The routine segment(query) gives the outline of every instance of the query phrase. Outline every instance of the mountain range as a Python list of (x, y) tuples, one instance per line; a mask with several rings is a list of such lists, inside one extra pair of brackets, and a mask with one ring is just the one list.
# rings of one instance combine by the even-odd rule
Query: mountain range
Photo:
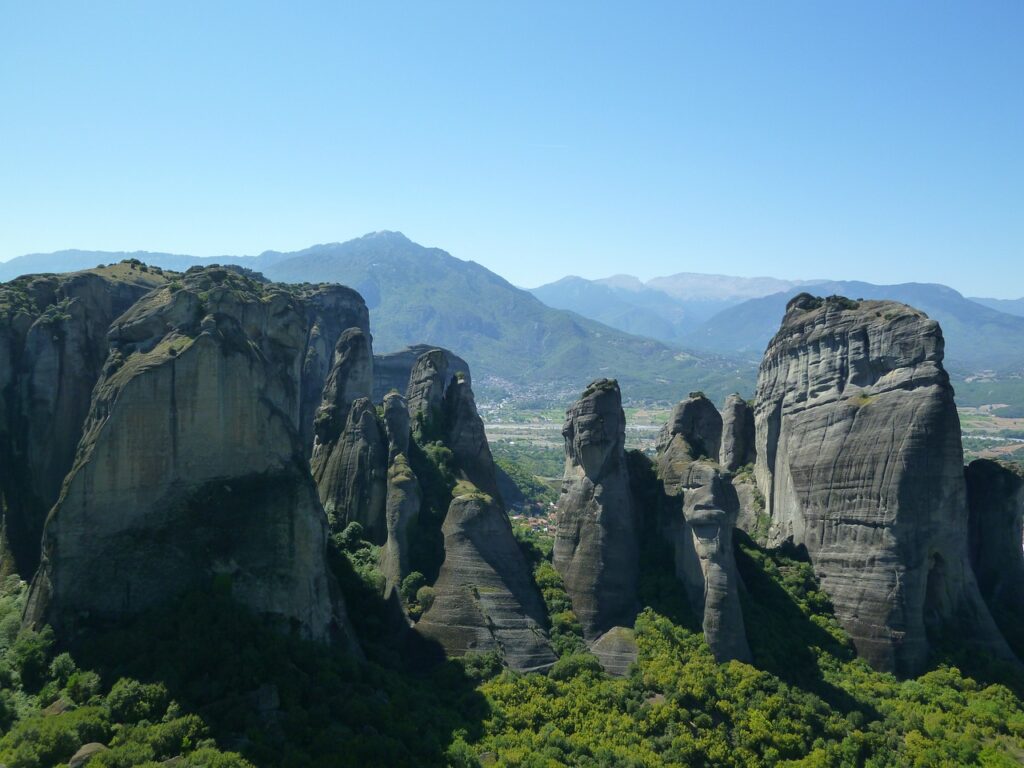
[[(199, 257), (155, 252), (130, 253), (72, 250), (23, 256), (0, 264), (0, 281), (22, 274), (79, 270), (128, 258), (175, 270), (214, 263), (243, 265), (276, 280), (297, 283), (339, 282), (359, 290), (370, 309), (376, 353), (394, 352), (417, 342), (452, 348), (474, 366), (478, 393), (489, 402), (512, 396), (520, 405), (564, 403), (594, 374), (619, 378), (625, 400), (673, 402), (690, 390), (701, 390), (720, 403), (729, 392), (752, 393), (757, 364), (790, 299), (802, 290), (821, 296), (837, 294), (855, 298), (896, 300), (917, 307), (941, 323), (945, 336), (947, 366), (958, 381), (958, 394), (969, 395), (979, 386), (970, 379), (1004, 382), (997, 400), (1006, 403), (1005, 380), (1017, 381), (1024, 370), (1024, 300), (966, 298), (952, 288), (937, 284), (877, 285), (858, 281), (796, 280), (682, 272), (645, 281), (623, 274), (595, 280), (572, 276), (526, 291), (475, 262), (458, 259), (440, 249), (421, 246), (400, 233), (383, 231), (340, 243), (321, 244), (295, 252), (268, 251), (256, 256)], [(985, 391), (978, 402), (993, 402), (996, 390)]]
[(477, 263), (457, 259), (441, 249), (423, 247), (397, 232), (377, 232), (342, 243), (323, 244), (292, 253), (269, 251), (257, 256), (203, 258), (155, 252), (66, 251), (25, 256), (0, 264), (0, 281), (22, 274), (79, 270), (131, 258), (168, 269), (183, 270), (195, 265), (234, 264), (259, 271), (272, 280), (296, 283), (338, 282), (359, 290), (369, 307), (376, 353), (395, 352), (411, 344), (423, 343), (451, 348), (473, 365), (478, 393), (489, 401), (511, 396), (523, 403), (548, 404), (566, 401), (595, 375), (617, 376), (628, 399), (674, 401), (690, 390), (699, 389), (720, 400), (732, 391), (752, 392), (755, 370), (749, 363), (706, 352), (697, 354), (649, 337), (635, 335), (572, 312), (553, 308)]
[(607, 279), (589, 280), (573, 276), (532, 289), (532, 293), (550, 306), (571, 310), (629, 332), (647, 335), (672, 345), (759, 360), (790, 299), (799, 292), (898, 301), (919, 308), (941, 324), (946, 339), (948, 367), (963, 378), (986, 370), (1000, 376), (1024, 372), (1024, 300), (968, 299), (952, 288), (939, 284), (915, 283), (880, 285), (858, 281), (805, 280), (789, 281), (770, 278), (734, 278), (729, 276), (682, 273), (643, 282), (632, 276), (618, 275)]

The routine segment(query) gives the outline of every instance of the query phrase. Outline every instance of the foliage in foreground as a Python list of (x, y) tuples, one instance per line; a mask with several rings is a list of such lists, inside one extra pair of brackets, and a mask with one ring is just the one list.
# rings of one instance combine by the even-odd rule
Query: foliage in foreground
[[(385, 652), (387, 609), (376, 595), (372, 551), (351, 532), (336, 538), (335, 567), (353, 606), (352, 591), (362, 584), (358, 604), (377, 617), (358, 626), (374, 661), (358, 662), (340, 651), (272, 632), (217, 589), (189, 595), (173, 605), (61, 653), (49, 633), (18, 629), (24, 584), (7, 580), (0, 602), (0, 761), (11, 768), (42, 768), (64, 763), (82, 743), (99, 740), (112, 748), (91, 760), (89, 766), (151, 766), (180, 754), (183, 765), (234, 768), (285, 766), (783, 766), (1011, 766), (1024, 757), (1024, 684), (1015, 672), (965, 658), (948, 642), (932, 671), (915, 680), (900, 681), (859, 661), (807, 563), (758, 548), (740, 535), (738, 562), (746, 587), (744, 613), (756, 665), (715, 663), (673, 578), (665, 548), (647, 544), (642, 592), (646, 607), (635, 624), (640, 658), (627, 678), (608, 678), (581, 644), (578, 625), (545, 543), (524, 537), (523, 544), (552, 619), (553, 639), (561, 659), (548, 675), (504, 672), (493, 653), (419, 670), (400, 647)], [(980, 679), (962, 673), (968, 660)]]

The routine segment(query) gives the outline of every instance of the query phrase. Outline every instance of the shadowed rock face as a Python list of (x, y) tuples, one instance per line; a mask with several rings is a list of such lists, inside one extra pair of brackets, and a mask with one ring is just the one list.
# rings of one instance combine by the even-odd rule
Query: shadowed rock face
[[(411, 373), (418, 359), (424, 354), (438, 348), (430, 345), (421, 344), (408, 347), (398, 352), (374, 356), (374, 371), (373, 398), (374, 402), (380, 402), (391, 389), (407, 395)], [(440, 349), (446, 357), (445, 367), (453, 374), (457, 372), (465, 372), (467, 380), (471, 384), (471, 376), (469, 367), (465, 360), (448, 350)]]
[(380, 567), (385, 579), (385, 595), (389, 595), (411, 571), (410, 558), (409, 530), (415, 523), (421, 509), (422, 495), (417, 478), (409, 466), (405, 453), (399, 453), (393, 458), (388, 470), (385, 514), (386, 520), (387, 536), (380, 558)]
[(913, 675), (922, 668), (927, 656), (926, 624), (955, 620), (966, 637), (1003, 656), (1010, 655), (980, 597), (967, 557), (967, 514), (959, 423), (947, 374), (942, 367), (943, 340), (939, 325), (911, 307), (890, 302), (818, 299), (803, 293), (789, 303), (780, 331), (770, 343), (759, 372), (755, 416), (757, 431), (757, 479), (766, 501), (774, 542), (788, 539), (805, 547), (843, 625), (853, 638), (859, 653), (877, 668)]
[(396, 454), (407, 454), (411, 437), (409, 412), (404, 398), (396, 392), (391, 392), (384, 397), (383, 403), (385, 427), (389, 444), (389, 455), (392, 460)]
[(388, 459), (388, 441), (374, 407), (367, 396), (372, 382), (372, 354), (370, 337), (358, 328), (349, 328), (340, 335), (335, 348), (334, 363), (324, 388), (322, 401), (315, 422), (314, 444), (310, 467), (322, 503), (333, 528), (340, 531), (350, 522), (360, 522), (371, 540), (381, 544), (386, 538), (385, 506)]
[(755, 448), (755, 428), (753, 408), (739, 395), (733, 394), (727, 398), (722, 414), (722, 438), (719, 462), (725, 471), (734, 472), (741, 467), (754, 463), (756, 457)]
[[(39, 562), (43, 526), (48, 512), (57, 499), (66, 473), (70, 470), (88, 411), (91, 394), (108, 354), (107, 332), (111, 322), (151, 289), (167, 281), (162, 273), (140, 270), (138, 264), (125, 263), (66, 275), (26, 276), (0, 286), (0, 509), (4, 510), (3, 528), (19, 573), (26, 579), (32, 577)], [(10, 564), (2, 563), (0, 569), (10, 570)]]
[(661, 431), (656, 446), (658, 451), (663, 452), (664, 448), (675, 438), (680, 437), (686, 441), (688, 454), (691, 459), (706, 458), (716, 462), (719, 458), (723, 425), (722, 417), (712, 402), (701, 393), (693, 393), (674, 407), (669, 419)]
[(691, 606), (700, 615), (706, 640), (717, 661), (750, 660), (739, 596), (740, 580), (736, 567), (733, 546), (733, 532), (739, 509), (737, 495), (730, 482), (721, 476), (716, 453), (707, 453), (716, 448), (716, 437), (722, 434), (721, 417), (708, 400), (701, 395), (692, 395), (677, 406), (659, 438), (658, 469), (665, 490), (667, 506), (665, 533), (673, 541), (676, 575), (685, 586)]
[[(344, 286), (327, 284), (314, 287), (302, 292), (301, 297), (306, 311), (308, 330), (301, 376), (300, 435), (308, 457), (312, 453), (314, 438), (314, 422), (322, 401), (322, 394), (333, 364), (339, 338), (347, 329), (356, 328), (362, 331), (369, 345), (370, 336), (368, 310), (362, 297), (355, 291)], [(369, 382), (360, 382), (359, 388), (348, 398), (349, 403), (358, 397), (370, 397), (372, 384), (372, 355), (366, 366)]]
[(443, 526), (445, 559), (434, 587), (435, 597), (433, 604), (416, 625), (417, 632), (440, 643), (450, 656), (461, 656), (471, 652), (499, 651), (510, 668), (523, 671), (547, 667), (555, 661), (544, 631), (545, 613), (541, 599), (529, 575), (529, 568), (515, 540), (506, 513), (494, 499), (464, 484), (462, 493), (453, 499)]
[(966, 468), (969, 509), (969, 549), (970, 559), (983, 597), (997, 615), (1001, 611), (1019, 612), (1024, 609), (1024, 555), (1022, 551), (1022, 519), (1024, 515), (1024, 470), (1017, 467), (979, 458)]
[(562, 491), (558, 503), (557, 526), (552, 563), (562, 576), (587, 641), (592, 642), (614, 626), (632, 626), (637, 610), (638, 558), (637, 534), (624, 449), (625, 421), (618, 384), (613, 380), (601, 379), (590, 384), (581, 397), (568, 411), (563, 430), (566, 458)]
[(109, 334), (112, 350), (96, 388), (74, 465), (45, 526), (43, 560), (30, 592), (25, 619), (32, 624), (50, 623), (61, 632), (73, 631), (80, 621), (114, 620), (159, 604), (187, 589), (206, 587), (213, 579), (230, 584), (233, 596), (253, 610), (322, 640), (337, 630), (348, 636), (342, 603), (332, 599), (325, 559), (326, 521), (304, 458), (298, 430), (301, 362), (307, 334), (304, 310), (292, 295), (219, 268), (189, 270), (179, 285), (160, 289), (145, 296), (113, 324)]
[(381, 544), (386, 538), (385, 506), (388, 459), (387, 441), (373, 405), (368, 398), (358, 398), (350, 407), (344, 429), (336, 439), (321, 443), (319, 426), (310, 469), (332, 529), (341, 530), (350, 523), (357, 522), (362, 525), (368, 539)]

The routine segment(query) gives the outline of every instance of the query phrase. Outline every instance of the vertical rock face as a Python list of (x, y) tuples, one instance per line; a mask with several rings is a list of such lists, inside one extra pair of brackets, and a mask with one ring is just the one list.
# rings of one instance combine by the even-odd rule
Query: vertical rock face
[(332, 529), (340, 530), (353, 521), (360, 523), (371, 541), (382, 543), (386, 537), (385, 507), (388, 460), (388, 444), (373, 405), (368, 398), (358, 398), (350, 407), (344, 428), (336, 439), (321, 443), (319, 426), (311, 467), (320, 497)]
[(674, 439), (681, 439), (685, 441), (688, 455), (692, 459), (706, 458), (718, 462), (722, 438), (723, 422), (722, 417), (712, 402), (701, 393), (693, 393), (674, 408), (668, 421), (662, 429), (657, 442), (657, 448), (660, 452)]
[(543, 668), (556, 661), (544, 633), (545, 613), (541, 599), (530, 577), (527, 564), (516, 543), (506, 514), (495, 499), (464, 483), (459, 494), (453, 499), (443, 526), (445, 559), (434, 588), (436, 596), (432, 605), (415, 627), (417, 632), (440, 643), (451, 656), (461, 656), (471, 652), (500, 651), (509, 667), (522, 671)]
[(335, 348), (333, 366), (327, 379), (314, 427), (314, 444), (310, 467), (320, 498), (332, 527), (339, 530), (351, 522), (360, 522), (372, 540), (382, 544), (386, 536), (385, 506), (388, 459), (388, 441), (373, 405), (368, 397), (372, 381), (372, 356), (370, 336), (358, 328), (349, 328), (340, 335)]
[(727, 398), (722, 414), (722, 438), (719, 462), (725, 471), (734, 472), (741, 467), (754, 463), (756, 457), (755, 446), (755, 425), (753, 408), (739, 395), (733, 394)]
[[(370, 338), (368, 309), (362, 297), (355, 291), (344, 286), (327, 284), (313, 287), (302, 292), (301, 296), (307, 317), (308, 330), (301, 377), (300, 428), (301, 439), (307, 455), (311, 455), (314, 438), (314, 423), (317, 412), (322, 402), (322, 394), (328, 376), (333, 366), (337, 343), (340, 337), (347, 329), (356, 328), (362, 331), (368, 343)], [(372, 356), (366, 367), (371, 381), (350, 398), (349, 402), (359, 397), (370, 396), (372, 381)]]
[(587, 640), (592, 642), (614, 626), (632, 626), (637, 610), (638, 560), (637, 528), (632, 505), (624, 447), (625, 421), (618, 384), (614, 380), (600, 379), (590, 384), (581, 397), (568, 411), (563, 429), (566, 457), (563, 485), (558, 505), (553, 564), (562, 576)]
[(677, 406), (658, 439), (658, 469), (668, 502), (666, 533), (674, 542), (676, 575), (685, 585), (692, 608), (700, 615), (706, 640), (716, 660), (750, 660), (739, 596), (740, 580), (736, 567), (732, 539), (739, 509), (737, 495), (730, 482), (721, 476), (719, 463), (718, 439), (722, 433), (722, 418), (703, 394), (694, 394)]
[(851, 633), (860, 654), (876, 667), (910, 675), (921, 669), (927, 655), (926, 625), (957, 620), (965, 636), (999, 654), (1009, 653), (980, 597), (966, 554), (967, 516), (959, 422), (948, 377), (942, 366), (943, 340), (939, 325), (911, 307), (890, 302), (819, 299), (803, 293), (790, 302), (780, 330), (770, 344), (759, 371), (755, 417), (757, 432), (757, 478), (771, 516), (774, 541), (789, 539), (807, 551), (844, 627)]
[(389, 454), (392, 459), (397, 454), (407, 454), (411, 437), (410, 417), (406, 403), (404, 398), (396, 392), (390, 392), (383, 398), (384, 419), (389, 445)]
[(112, 321), (152, 288), (167, 282), (162, 272), (151, 271), (132, 261), (109, 267), (66, 275), (26, 276), (0, 286), (0, 509), (4, 510), (3, 527), (20, 574), (29, 579), (38, 565), (44, 519), (58, 497), (63, 479), (71, 467), (88, 410), (90, 397), (108, 353), (107, 331)]
[(969, 514), (969, 555), (982, 595), (997, 617), (1000, 612), (1018, 612), (1024, 609), (1024, 554), (1022, 550), (1022, 523), (1024, 519), (1024, 472), (1021, 468), (979, 458), (966, 468)]
[[(421, 344), (408, 347), (398, 352), (374, 356), (374, 379), (372, 400), (380, 403), (387, 393), (394, 390), (406, 395), (412, 371), (418, 359), (425, 353), (438, 348), (430, 345)], [(466, 361), (449, 350), (441, 349), (447, 359), (446, 367), (452, 372), (465, 372), (467, 381), (471, 384), (471, 376), (469, 367)]]
[(409, 466), (406, 454), (400, 453), (394, 456), (388, 469), (385, 512), (386, 522), (386, 540), (380, 556), (380, 567), (385, 579), (385, 596), (389, 595), (411, 571), (409, 532), (420, 512), (422, 496), (417, 478)]
[(326, 520), (305, 462), (298, 429), (302, 356), (307, 332), (304, 310), (291, 295), (220, 268), (191, 269), (179, 283), (151, 292), (114, 323), (109, 334), (112, 350), (96, 388), (75, 462), (45, 526), (43, 560), (32, 586), (25, 617), (31, 624), (51, 623), (60, 631), (73, 631), (80, 621), (113, 620), (155, 606), (187, 589), (204, 587), (213, 579), (230, 584), (233, 596), (258, 613), (296, 627), (312, 638), (327, 638), (335, 630), (348, 634), (342, 604), (332, 598), (325, 558)]

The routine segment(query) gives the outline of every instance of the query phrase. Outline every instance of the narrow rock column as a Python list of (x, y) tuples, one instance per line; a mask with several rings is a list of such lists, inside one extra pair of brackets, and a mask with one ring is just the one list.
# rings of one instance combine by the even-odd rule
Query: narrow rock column
[(638, 608), (638, 542), (624, 448), (625, 418), (618, 384), (615, 380), (599, 379), (590, 384), (576, 403), (568, 410), (563, 430), (566, 458), (562, 491), (558, 503), (553, 563), (563, 578), (575, 612), (582, 625), (585, 639), (590, 643), (615, 626), (632, 627)]

